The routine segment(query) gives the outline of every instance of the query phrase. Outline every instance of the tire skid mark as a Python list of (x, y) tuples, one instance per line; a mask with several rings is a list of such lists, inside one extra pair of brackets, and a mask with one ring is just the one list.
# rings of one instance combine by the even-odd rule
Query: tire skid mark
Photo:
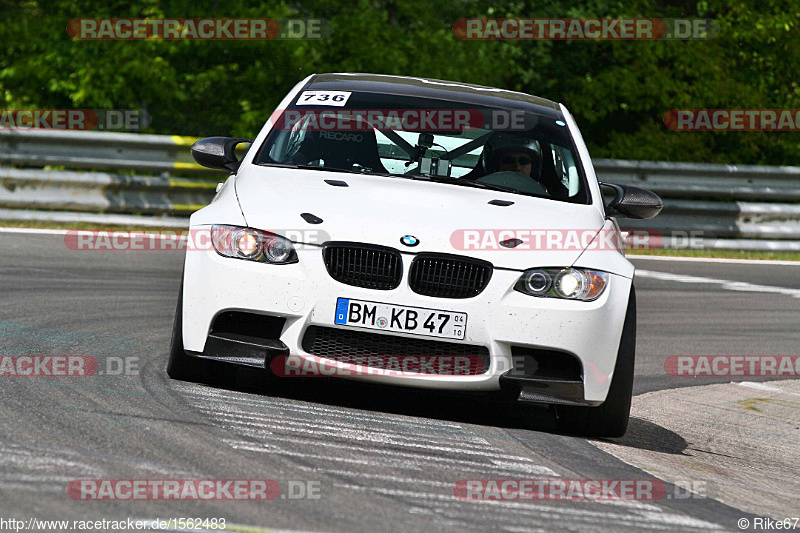
[[(325, 406), (292, 400), (255, 397), (247, 394), (188, 385), (179, 388), (195, 409), (212, 422), (238, 436), (221, 439), (231, 448), (244, 452), (265, 453), (304, 460), (293, 467), (300, 470), (333, 476), (335, 487), (401, 500), (438, 527), (474, 529), (476, 521), (491, 520), (499, 529), (508, 531), (529, 530), (537, 524), (544, 529), (552, 528), (553, 516), (567, 525), (577, 522), (581, 530), (600, 530), (613, 526), (633, 530), (668, 531), (678, 527), (687, 531), (712, 531), (722, 529), (718, 525), (680, 514), (651, 503), (634, 501), (598, 502), (459, 501), (451, 493), (455, 482), (476, 473), (478, 478), (503, 478), (560, 477), (558, 473), (528, 457), (502, 451), (457, 423), (415, 419), (361, 412), (350, 408)], [(389, 469), (390, 473), (374, 473), (375, 467)]]

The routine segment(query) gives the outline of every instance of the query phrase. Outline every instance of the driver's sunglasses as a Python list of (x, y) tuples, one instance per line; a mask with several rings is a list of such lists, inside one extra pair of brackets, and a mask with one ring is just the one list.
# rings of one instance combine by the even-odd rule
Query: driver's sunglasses
[(517, 162), (523, 166), (532, 164), (532, 159), (526, 156), (517, 157), (509, 156), (503, 156), (500, 160), (501, 164), (506, 165), (511, 165)]

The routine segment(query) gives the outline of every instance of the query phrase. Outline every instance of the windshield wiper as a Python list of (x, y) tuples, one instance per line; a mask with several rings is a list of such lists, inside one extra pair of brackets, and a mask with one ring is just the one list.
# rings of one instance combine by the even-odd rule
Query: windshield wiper
[(344, 169), (329, 167), (323, 167), (311, 165), (304, 165), (289, 163), (273, 163), (260, 163), (261, 166), (272, 166), (284, 168), (302, 169), (309, 170), (319, 170), (323, 171), (336, 172), (350, 173), (354, 172)]
[(512, 187), (473, 181), (441, 176), (413, 176), (413, 179), (424, 181), (429, 181), (437, 183), (443, 183), (471, 187), (492, 190), (515, 193), (521, 192)]
[(266, 162), (258, 164), (261, 166), (273, 166), (283, 168), (287, 168), (309, 170), (314, 170), (332, 172), (356, 174), (357, 175), (372, 175), (394, 177), (396, 175), (380, 172), (374, 172), (368, 169), (368, 171), (364, 172), (357, 170), (351, 170), (333, 167), (324, 167), (312, 165), (305, 165), (289, 163)]

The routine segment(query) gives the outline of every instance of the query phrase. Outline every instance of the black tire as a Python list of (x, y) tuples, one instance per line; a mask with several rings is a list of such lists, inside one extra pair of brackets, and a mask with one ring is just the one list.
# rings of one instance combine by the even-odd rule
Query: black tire
[(183, 283), (181, 283), (173, 327), (169, 358), (166, 371), (170, 378), (185, 381), (204, 383), (208, 383), (212, 375), (209, 368), (208, 361), (187, 355), (184, 350), (182, 335), (182, 305)]
[(605, 402), (598, 407), (576, 407), (556, 406), (556, 414), (559, 428), (565, 432), (594, 437), (622, 437), (627, 429), (629, 418), (632, 396), (634, 373), (636, 333), (636, 303), (635, 290), (632, 286), (611, 385)]

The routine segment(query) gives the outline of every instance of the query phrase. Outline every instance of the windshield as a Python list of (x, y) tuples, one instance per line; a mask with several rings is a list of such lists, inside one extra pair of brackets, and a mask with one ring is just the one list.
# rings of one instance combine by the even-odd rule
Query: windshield
[(454, 102), (413, 97), (354, 92), (319, 91), (302, 91), (291, 106), (273, 114), (274, 126), (255, 158), (255, 164), (284, 166), (395, 177), (490, 189), (575, 203), (589, 203), (585, 179), (567, 127), (563, 121), (520, 110), (470, 107)]

